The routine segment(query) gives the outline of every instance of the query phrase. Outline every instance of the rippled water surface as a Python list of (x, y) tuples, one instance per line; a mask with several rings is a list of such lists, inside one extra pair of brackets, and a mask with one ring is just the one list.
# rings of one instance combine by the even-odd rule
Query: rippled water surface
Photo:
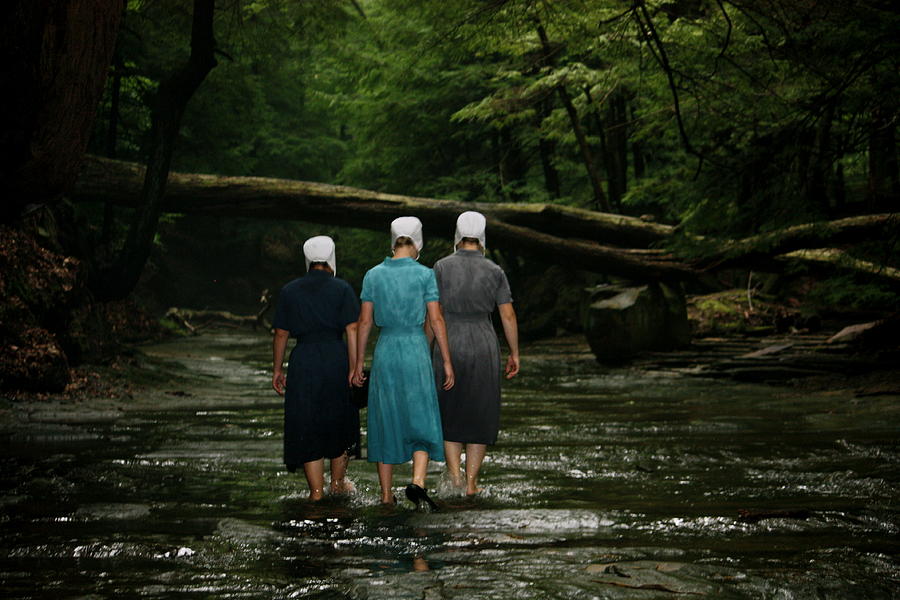
[[(286, 474), (281, 465), (281, 402), (269, 386), (270, 340), (260, 336), (219, 334), (146, 347), (158, 376), (151, 390), (123, 404), (11, 406), (16, 419), (2, 431), (2, 488), (0, 492), (0, 580), (4, 597), (324, 598), (516, 598), (900, 598), (898, 483), (900, 479), (899, 397), (801, 391), (598, 366), (580, 343), (565, 339), (526, 347), (522, 376), (505, 386), (502, 437), (483, 465), (484, 496), (471, 500), (450, 493), (435, 462), (428, 480), (442, 509), (437, 513), (415, 512), (405, 500), (397, 509), (378, 506), (374, 466), (355, 460), (349, 468), (357, 493), (309, 504), (302, 474)], [(397, 470), (398, 498), (410, 472), (405, 465)]]

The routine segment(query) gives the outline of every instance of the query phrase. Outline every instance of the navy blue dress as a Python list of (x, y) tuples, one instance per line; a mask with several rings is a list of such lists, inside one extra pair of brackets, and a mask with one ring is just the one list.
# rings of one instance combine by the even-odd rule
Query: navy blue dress
[(284, 461), (291, 472), (304, 463), (324, 458), (335, 458), (347, 451), (358, 454), (359, 434), (359, 411), (351, 401), (347, 376), (349, 371), (347, 348), (343, 335), (346, 326), (358, 320), (359, 304), (351, 285), (323, 270), (311, 270), (304, 276), (285, 285), (280, 292), (273, 327), (289, 332), (297, 341), (290, 355), (284, 401)]

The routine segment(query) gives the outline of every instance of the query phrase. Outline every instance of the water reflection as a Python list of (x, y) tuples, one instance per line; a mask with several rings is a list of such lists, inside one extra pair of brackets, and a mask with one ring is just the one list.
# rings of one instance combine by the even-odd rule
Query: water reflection
[[(358, 492), (313, 504), (306, 501), (302, 475), (287, 475), (280, 463), (281, 403), (267, 388), (268, 338), (230, 335), (193, 338), (147, 348), (162, 364), (159, 387), (127, 404), (93, 407), (52, 405), (37, 407), (2, 432), (3, 457), (0, 496), (0, 577), (5, 597), (190, 596), (237, 598), (666, 598), (698, 595), (714, 598), (894, 598), (898, 587), (898, 474), (897, 397), (870, 397), (865, 399), (687, 378), (596, 366), (583, 344), (556, 342), (528, 348), (522, 376), (507, 388), (501, 441), (483, 464), (485, 493), (475, 499), (461, 496), (442, 481), (439, 464), (428, 474), (442, 508), (438, 514), (415, 512), (405, 500), (397, 507), (380, 506), (375, 469), (361, 461), (351, 462), (350, 473)], [(408, 477), (408, 466), (398, 469), (398, 482)]]

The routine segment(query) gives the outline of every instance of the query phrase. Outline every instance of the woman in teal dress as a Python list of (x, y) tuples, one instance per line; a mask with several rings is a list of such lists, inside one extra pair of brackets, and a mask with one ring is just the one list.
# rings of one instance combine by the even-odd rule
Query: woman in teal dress
[(437, 342), (443, 361), (443, 389), (453, 388), (454, 376), (434, 271), (416, 262), (422, 244), (422, 224), (416, 217), (400, 217), (391, 223), (393, 255), (368, 271), (363, 281), (357, 338), (358, 347), (355, 364), (350, 373), (351, 384), (361, 387), (365, 378), (363, 370), (366, 346), (373, 323), (381, 329), (371, 367), (368, 402), (368, 461), (377, 463), (382, 503), (396, 502), (392, 491), (393, 465), (413, 461), (412, 481), (406, 488), (406, 497), (417, 505), (424, 501), (433, 509), (437, 508), (428, 496), (425, 481), (429, 458), (444, 461), (442, 429), (429, 350), (424, 331), (426, 317)]

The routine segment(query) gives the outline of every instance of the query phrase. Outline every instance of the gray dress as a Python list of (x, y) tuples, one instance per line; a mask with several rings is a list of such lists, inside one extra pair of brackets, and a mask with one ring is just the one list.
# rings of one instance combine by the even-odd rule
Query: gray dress
[(497, 305), (513, 302), (508, 282), (503, 270), (476, 250), (458, 250), (453, 254), (437, 261), (434, 268), (447, 327), (450, 351), (455, 373), (455, 386), (449, 391), (440, 389), (443, 379), (443, 361), (437, 348), (433, 352), (433, 365), (438, 392), (444, 440), (463, 443), (495, 444), (499, 427), (501, 364), (499, 344), (491, 322), (491, 314)]

